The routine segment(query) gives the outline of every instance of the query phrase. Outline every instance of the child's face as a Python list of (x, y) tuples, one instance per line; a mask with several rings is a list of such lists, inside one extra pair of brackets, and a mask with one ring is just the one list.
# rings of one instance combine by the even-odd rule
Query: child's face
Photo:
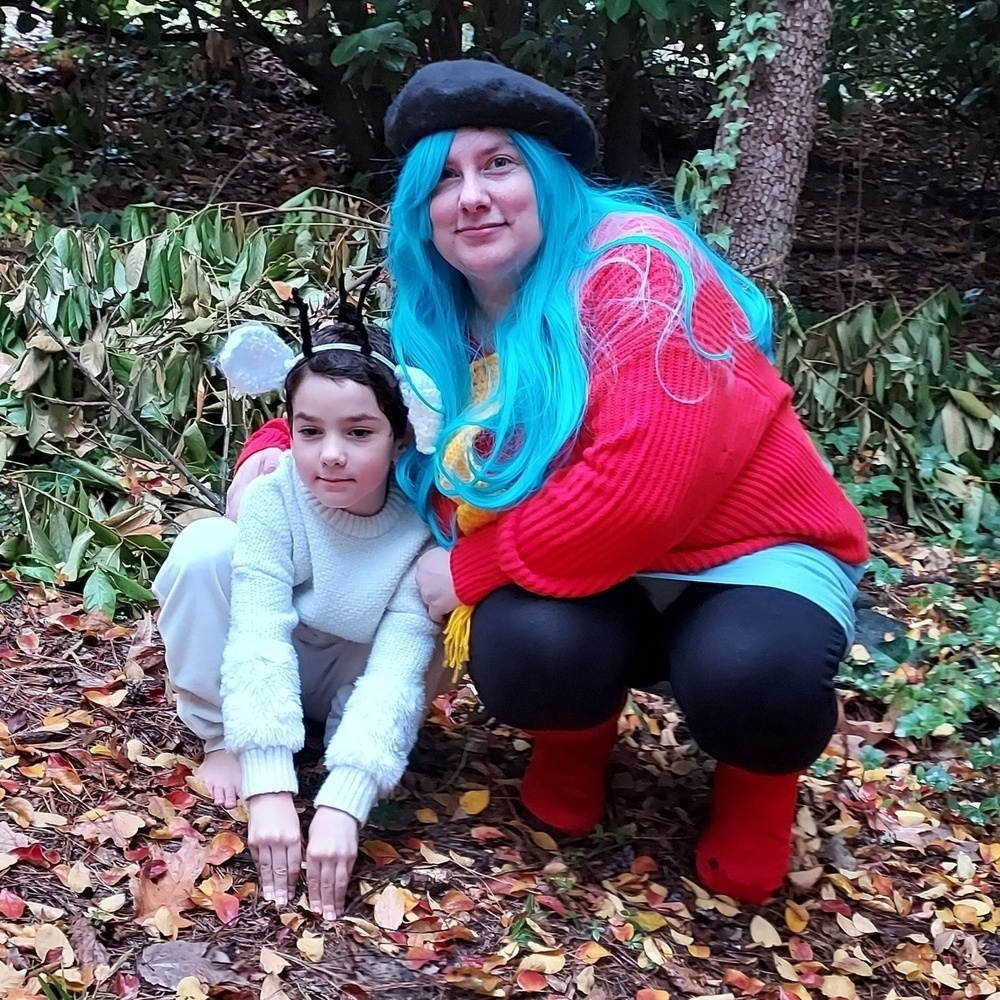
[(308, 371), (294, 395), (292, 426), (292, 455), (299, 475), (305, 485), (324, 506), (363, 516), (376, 514), (385, 503), (387, 480), (394, 462), (405, 448), (405, 443), (395, 440), (388, 420), (377, 404), (376, 397), (370, 388), (348, 380), (336, 381)]

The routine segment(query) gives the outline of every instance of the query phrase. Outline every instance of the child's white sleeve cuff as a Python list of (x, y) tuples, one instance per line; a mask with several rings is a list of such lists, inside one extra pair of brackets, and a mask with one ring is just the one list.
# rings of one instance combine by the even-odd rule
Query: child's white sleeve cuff
[(376, 780), (368, 773), (359, 769), (345, 766), (336, 766), (329, 773), (315, 799), (315, 805), (338, 809), (351, 815), (362, 825), (367, 821), (368, 815), (378, 796)]
[(242, 774), (243, 795), (246, 800), (255, 795), (279, 792), (298, 792), (298, 785), (292, 751), (285, 747), (248, 748), (239, 755)]

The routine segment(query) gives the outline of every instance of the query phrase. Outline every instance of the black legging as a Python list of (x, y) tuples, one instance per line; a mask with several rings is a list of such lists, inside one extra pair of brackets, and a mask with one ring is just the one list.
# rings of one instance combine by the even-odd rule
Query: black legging
[(606, 592), (580, 599), (545, 598), (511, 585), (491, 593), (476, 609), (472, 617), (470, 674), (487, 709), (504, 724), (535, 730), (588, 728), (606, 719), (620, 704), (625, 691), (668, 680), (697, 745), (719, 761), (761, 773), (783, 774), (806, 768), (821, 754), (834, 730), (837, 716), (834, 678), (846, 645), (844, 631), (831, 615), (800, 595), (765, 587), (691, 583), (663, 613), (658, 615), (641, 586), (631, 580)]

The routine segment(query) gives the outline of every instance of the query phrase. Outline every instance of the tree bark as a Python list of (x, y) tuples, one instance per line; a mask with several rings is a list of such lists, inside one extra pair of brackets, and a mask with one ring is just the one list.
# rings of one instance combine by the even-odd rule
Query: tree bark
[(813, 142), (818, 107), (817, 96), (834, 17), (831, 0), (777, 0), (781, 18), (778, 31), (780, 49), (773, 61), (754, 74), (747, 99), (746, 119), (751, 123), (740, 135), (740, 157), (730, 185), (722, 190), (721, 204), (715, 222), (732, 228), (729, 255), (735, 266), (779, 281), (792, 243), (796, 207), (806, 175), (808, 158)]
[(606, 91), (608, 98), (603, 138), (603, 168), (608, 177), (627, 183), (637, 182), (641, 176), (643, 160), (641, 141), (642, 109), (642, 90), (639, 75), (642, 71), (641, 57), (631, 53), (620, 59), (606, 59), (605, 67)]

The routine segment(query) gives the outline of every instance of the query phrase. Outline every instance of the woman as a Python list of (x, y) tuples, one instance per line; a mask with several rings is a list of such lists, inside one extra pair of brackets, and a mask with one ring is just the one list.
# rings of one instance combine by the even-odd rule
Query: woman
[[(535, 736), (521, 794), (527, 810), (549, 827), (572, 836), (588, 833), (603, 816), (605, 772), (626, 690), (668, 679), (698, 745), (717, 760), (712, 819), (696, 850), (697, 873), (708, 888), (748, 902), (762, 902), (781, 885), (788, 865), (798, 776), (823, 750), (837, 721), (833, 678), (854, 629), (851, 599), (867, 553), (863, 521), (829, 475), (792, 409), (791, 392), (769, 364), (771, 317), (766, 298), (642, 191), (597, 189), (582, 176), (597, 155), (594, 127), (582, 109), (553, 89), (497, 64), (463, 60), (424, 66), (403, 88), (386, 115), (386, 141), (404, 161), (392, 207), (388, 262), (395, 283), (392, 334), (397, 357), (429, 375), (441, 396), (435, 454), (405, 453), (397, 470), (400, 483), (435, 530), (440, 546), (422, 557), (417, 581), (432, 619), (469, 613), (469, 672), (485, 705), (498, 719)], [(245, 454), (266, 465), (287, 432), (273, 421), (249, 441)]]

